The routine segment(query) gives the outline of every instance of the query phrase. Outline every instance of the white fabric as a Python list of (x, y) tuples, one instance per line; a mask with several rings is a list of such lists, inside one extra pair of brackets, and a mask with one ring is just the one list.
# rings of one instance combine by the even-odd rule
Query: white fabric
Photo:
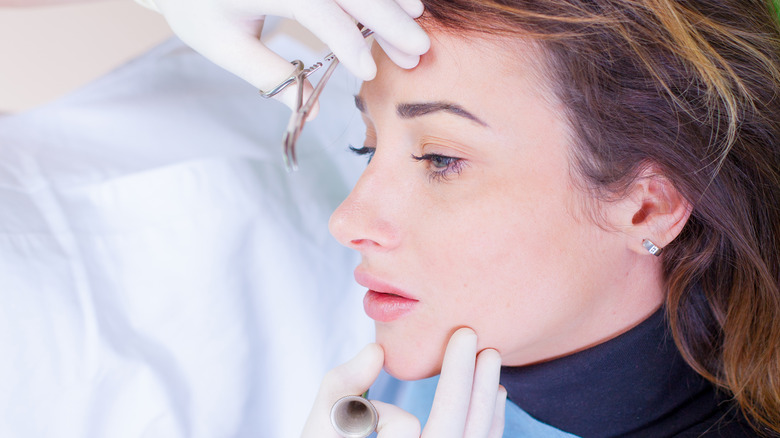
[[(355, 181), (365, 161), (349, 155), (345, 147), (362, 141), (362, 128), (351, 98), (359, 84), (341, 69), (324, 90), (319, 117), (304, 128), (298, 151), (300, 172), (287, 175), (282, 162), (280, 141), (290, 110), (276, 102), (263, 100), (252, 87), (207, 61), (174, 39), (62, 100), (27, 113), (0, 117), (0, 437), (295, 437), (300, 431), (324, 372), (354, 355), (373, 335), (372, 323), (362, 312), (362, 292), (351, 277), (358, 255), (338, 245), (327, 231), (327, 219)], [(311, 62), (318, 57), (281, 36), (270, 44), (276, 51)]]
[(155, 0), (135, 0), (136, 3), (149, 9), (153, 10), (157, 12), (160, 12), (155, 2)]

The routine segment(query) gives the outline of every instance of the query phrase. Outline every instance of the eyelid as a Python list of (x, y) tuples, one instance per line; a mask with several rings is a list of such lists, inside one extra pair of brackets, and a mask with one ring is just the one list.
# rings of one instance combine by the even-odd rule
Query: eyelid
[(371, 124), (367, 123), (366, 122), (366, 127), (364, 144), (367, 145), (375, 145), (377, 142), (377, 136), (376, 131)]
[(455, 158), (468, 159), (472, 158), (471, 148), (461, 143), (439, 137), (430, 136), (426, 136), (421, 139), (420, 144), (421, 155), (429, 154), (438, 155)]

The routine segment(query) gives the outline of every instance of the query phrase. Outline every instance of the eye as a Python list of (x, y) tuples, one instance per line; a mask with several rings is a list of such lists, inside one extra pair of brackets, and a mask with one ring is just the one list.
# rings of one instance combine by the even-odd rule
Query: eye
[(460, 158), (447, 156), (436, 154), (425, 154), (421, 156), (412, 156), (413, 160), (427, 162), (428, 166), (429, 177), (435, 181), (440, 181), (447, 180), (450, 176), (459, 174), (463, 169), (465, 162), (464, 160)]
[(377, 148), (373, 147), (363, 146), (359, 148), (356, 148), (350, 145), (348, 149), (357, 155), (362, 156), (368, 156), (367, 162), (370, 163)]
[(458, 160), (457, 158), (438, 155), (430, 155), (429, 159), (431, 166), (437, 169), (446, 169)]

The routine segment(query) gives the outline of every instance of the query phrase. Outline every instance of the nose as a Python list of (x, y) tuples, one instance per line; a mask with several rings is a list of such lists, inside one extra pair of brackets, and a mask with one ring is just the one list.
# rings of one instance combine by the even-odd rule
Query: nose
[(395, 248), (401, 243), (401, 230), (398, 212), (403, 210), (400, 197), (400, 188), (394, 180), (394, 172), (383, 172), (375, 157), (366, 169), (349, 195), (334, 212), (330, 217), (329, 228), (332, 235), (343, 245), (362, 252), (369, 251), (387, 251)]

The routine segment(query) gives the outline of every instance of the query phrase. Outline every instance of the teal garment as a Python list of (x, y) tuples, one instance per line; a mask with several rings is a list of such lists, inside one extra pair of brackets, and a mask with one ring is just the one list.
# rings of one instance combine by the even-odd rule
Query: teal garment
[[(370, 390), (369, 398), (394, 404), (415, 415), (420, 421), (423, 427), (427, 421), (438, 381), (438, 376), (432, 378), (416, 381), (400, 381), (383, 372)], [(505, 414), (505, 421), (504, 438), (577, 438), (575, 436), (538, 421), (532, 417), (508, 399)]]
[(539, 421), (532, 417), (511, 401), (507, 400), (505, 423), (503, 438), (519, 438), (523, 437), (544, 438), (577, 438), (577, 436), (560, 430)]

